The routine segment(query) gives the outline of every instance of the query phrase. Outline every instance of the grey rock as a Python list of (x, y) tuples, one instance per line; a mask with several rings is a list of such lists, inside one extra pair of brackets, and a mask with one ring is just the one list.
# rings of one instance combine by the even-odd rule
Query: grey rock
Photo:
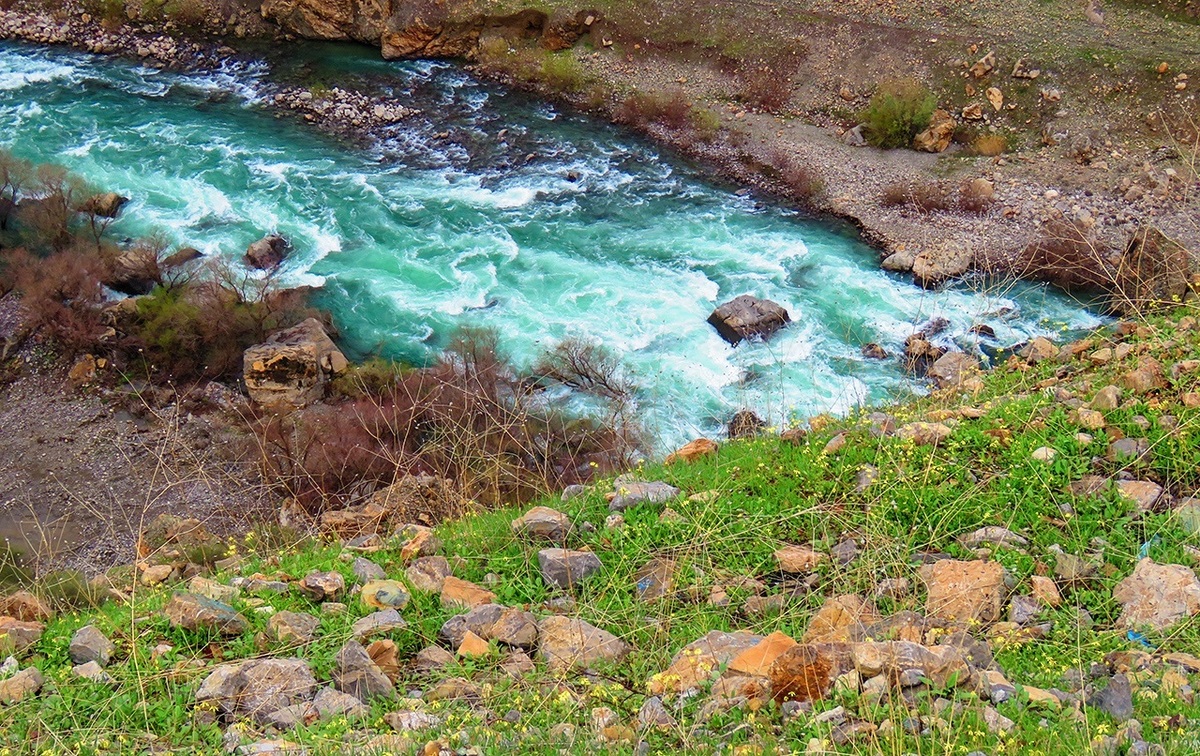
[(668, 502), (676, 498), (680, 493), (679, 489), (662, 482), (627, 481), (618, 483), (615, 487), (616, 495), (609, 505), (610, 511), (622, 511), (638, 504), (647, 503), (655, 504)]
[(111, 684), (115, 683), (115, 679), (100, 666), (98, 662), (93, 660), (76, 666), (72, 669), (72, 674), (76, 677), (100, 684)]
[(452, 574), (451, 568), (447, 558), (440, 556), (427, 556), (418, 558), (411, 563), (405, 571), (405, 575), (414, 590), (432, 593), (440, 593), (445, 579)]
[(369, 712), (368, 708), (356, 697), (337, 690), (332, 687), (324, 687), (319, 690), (313, 699), (312, 704), (321, 720), (326, 720), (341, 716), (350, 719), (359, 719), (365, 717)]
[(370, 614), (354, 622), (351, 629), (355, 640), (361, 640), (407, 628), (407, 623), (397, 609), (387, 609)]
[(392, 682), (372, 660), (362, 645), (354, 641), (350, 641), (338, 652), (333, 677), (334, 686), (339, 690), (355, 697), (365, 703), (374, 698), (381, 697), (392, 697), (395, 692)]
[(69, 654), (73, 662), (78, 665), (95, 662), (101, 667), (107, 666), (115, 649), (115, 644), (95, 627), (90, 624), (76, 631), (70, 642)]
[(345, 594), (346, 586), (345, 580), (341, 573), (334, 571), (321, 571), (308, 574), (297, 584), (297, 588), (305, 595), (316, 602), (337, 601)]
[(543, 580), (549, 585), (568, 590), (572, 590), (601, 569), (603, 565), (595, 553), (557, 548), (549, 548), (538, 551), (538, 561)]
[(666, 708), (658, 696), (654, 696), (646, 699), (639, 711), (637, 718), (639, 729), (670, 729), (677, 726), (677, 721)]
[(370, 560), (363, 557), (356, 557), (353, 562), (352, 569), (357, 579), (361, 583), (366, 583), (372, 581), (386, 579), (386, 572), (381, 567)]
[(1036, 599), (1031, 596), (1017, 595), (1010, 600), (1008, 616), (1009, 621), (1021, 625), (1025, 625), (1033, 621), (1041, 610), (1041, 603)]
[(429, 729), (440, 726), (442, 722), (441, 718), (423, 711), (400, 711), (387, 714), (384, 718), (388, 725), (398, 732), (410, 732)]
[(517, 536), (529, 539), (539, 539), (560, 542), (564, 539), (571, 528), (571, 521), (569, 517), (561, 512), (545, 506), (537, 506), (511, 522), (511, 529)]
[(177, 627), (192, 631), (207, 630), (215, 631), (223, 635), (239, 635), (247, 630), (248, 624), (244, 617), (226, 604), (195, 594), (176, 592), (163, 610), (173, 627)]
[(283, 611), (272, 615), (267, 624), (267, 633), (278, 641), (291, 644), (303, 645), (312, 641), (321, 621), (312, 614)]
[(790, 322), (790, 315), (784, 307), (772, 301), (759, 299), (748, 295), (741, 295), (720, 305), (710, 314), (708, 321), (726, 341), (732, 344), (755, 337), (766, 338)]
[(316, 681), (305, 660), (297, 658), (255, 660), (236, 665), (223, 665), (215, 669), (202, 683), (196, 695), (196, 702), (214, 701), (225, 716), (231, 719), (249, 718), (266, 725), (270, 715), (283, 708), (309, 701), (316, 687)]
[(1100, 709), (1108, 713), (1119, 722), (1123, 722), (1131, 718), (1134, 713), (1131, 688), (1128, 678), (1123, 674), (1117, 674), (1110, 678), (1107, 685), (1102, 689), (1096, 691), (1087, 697), (1087, 704)]

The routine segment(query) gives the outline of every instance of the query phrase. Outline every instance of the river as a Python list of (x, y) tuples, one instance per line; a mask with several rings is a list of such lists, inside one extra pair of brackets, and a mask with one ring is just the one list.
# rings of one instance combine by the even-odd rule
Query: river
[[(906, 335), (934, 316), (950, 320), (943, 342), (975, 350), (974, 324), (994, 328), (993, 347), (1095, 326), (1100, 318), (1063, 295), (1027, 283), (988, 288), (967, 282), (930, 292), (878, 269), (877, 255), (850, 230), (738, 192), (625, 131), (485, 83), (448, 63), (384, 63), (363, 47), (332, 45), (296, 46), (286, 59), (232, 63), (216, 73), (175, 73), (73, 51), (0, 43), (0, 144), (31, 160), (60, 163), (98, 187), (133, 198), (111, 232), (129, 238), (154, 230), (209, 254), (239, 258), (249, 243), (271, 231), (290, 237), (297, 250), (282, 269), (283, 282), (319, 286), (318, 304), (332, 312), (348, 356), (378, 354), (420, 364), (434, 358), (459, 325), (492, 326), (517, 365), (527, 365), (558, 341), (571, 336), (600, 341), (622, 357), (642, 387), (640, 412), (663, 446), (718, 431), (735, 410), (748, 407), (777, 424), (923, 390), (894, 360), (865, 360), (859, 348), (871, 341), (898, 355)], [(269, 108), (264, 94), (272, 77), (289, 77), (320, 87), (348, 82), (392, 96), (420, 113), (381, 134), (378, 146), (350, 145)], [(765, 343), (726, 344), (705, 320), (716, 304), (744, 292), (785, 304), (795, 322)]]

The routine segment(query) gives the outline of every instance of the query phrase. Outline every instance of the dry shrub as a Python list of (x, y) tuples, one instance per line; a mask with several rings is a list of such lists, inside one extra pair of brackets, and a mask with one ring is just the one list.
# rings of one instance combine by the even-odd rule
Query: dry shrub
[(824, 190), (824, 182), (796, 156), (777, 147), (770, 153), (766, 169), (769, 176), (783, 185), (792, 196), (799, 199), (810, 200), (820, 195)]
[(207, 19), (209, 10), (203, 0), (169, 0), (163, 7), (163, 11), (167, 18), (183, 26), (199, 27), (203, 25)]
[(792, 98), (792, 86), (788, 77), (784, 72), (775, 70), (768, 66), (762, 66), (742, 75), (742, 86), (738, 99), (755, 109), (777, 114), (786, 108)]
[(936, 97), (921, 83), (909, 80), (899, 80), (882, 83), (860, 118), (866, 126), (865, 136), (872, 145), (885, 149), (901, 148), (910, 146), (914, 137), (928, 126), (936, 105)]
[(957, 204), (957, 209), (964, 213), (981, 214), (986, 213), (993, 205), (995, 201), (990, 184), (985, 185), (968, 180), (960, 183)]
[(525, 499), (626, 466), (640, 437), (628, 429), (627, 403), (633, 389), (611, 356), (597, 348), (561, 347), (543, 362), (544, 381), (601, 398), (607, 410), (603, 420), (571, 415), (555, 409), (544, 395), (546, 386), (518, 376), (501, 354), (493, 331), (467, 330), (453, 340), (439, 365), (403, 374), (387, 391), (337, 404), (311, 407), (283, 419), (272, 418), (261, 425), (266, 468), (309, 513), (342, 506), (378, 486), (410, 474), (431, 474), (456, 480), (467, 495), (486, 505)]
[(1108, 251), (1083, 224), (1063, 220), (1059, 220), (1046, 225), (1040, 238), (1024, 248), (1018, 256), (1017, 271), (1022, 277), (1047, 282), (1067, 291), (1104, 289), (1112, 283), (1113, 277)]
[(927, 184), (893, 184), (886, 187), (881, 198), (881, 203), (887, 207), (907, 206), (923, 213), (954, 210), (957, 206), (950, 191), (945, 187), (937, 183)]
[(101, 279), (103, 267), (97, 257), (73, 248), (53, 253), (43, 259), (20, 249), (6, 253), (6, 274), (21, 293), (21, 302), (26, 315), (26, 323), (31, 329), (40, 330), (71, 355), (95, 349), (103, 331), (98, 305), (104, 300)]
[(977, 137), (971, 142), (970, 151), (977, 155), (991, 157), (995, 157), (1003, 154), (1008, 151), (1008, 141), (1004, 136), (996, 134), (985, 134)]
[(620, 107), (617, 114), (619, 120), (635, 126), (643, 126), (656, 123), (673, 130), (683, 130), (690, 126), (693, 106), (682, 91), (674, 90), (670, 92), (638, 92), (627, 97)]

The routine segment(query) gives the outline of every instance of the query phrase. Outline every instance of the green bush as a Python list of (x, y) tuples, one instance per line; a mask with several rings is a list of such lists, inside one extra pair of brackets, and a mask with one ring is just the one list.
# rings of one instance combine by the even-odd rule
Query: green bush
[(909, 146), (915, 136), (929, 125), (932, 114), (936, 107), (936, 98), (925, 86), (913, 81), (895, 81), (882, 84), (860, 117), (865, 126), (865, 136), (869, 143), (879, 148), (890, 149)]
[(576, 92), (581, 91), (586, 83), (586, 77), (578, 61), (571, 52), (567, 51), (562, 53), (550, 53), (545, 56), (541, 65), (541, 76), (544, 82), (556, 91), (569, 92)]

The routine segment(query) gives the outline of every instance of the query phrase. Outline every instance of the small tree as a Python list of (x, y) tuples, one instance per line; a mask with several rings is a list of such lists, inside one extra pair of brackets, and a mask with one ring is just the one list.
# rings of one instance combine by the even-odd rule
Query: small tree
[(15, 156), (8, 149), (0, 149), (0, 230), (7, 230), (10, 217), (17, 204), (20, 200), (23, 188), (28, 184), (34, 172), (32, 164)]

